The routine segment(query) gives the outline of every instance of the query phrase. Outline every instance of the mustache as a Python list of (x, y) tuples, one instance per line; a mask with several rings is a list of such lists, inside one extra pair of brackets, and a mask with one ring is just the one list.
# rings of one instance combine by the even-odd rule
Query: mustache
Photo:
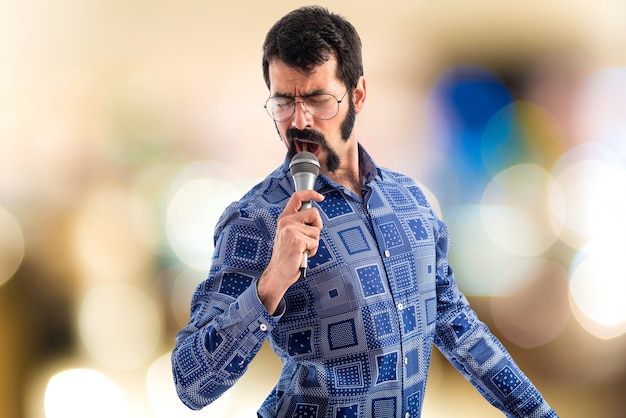
[(321, 133), (313, 130), (307, 129), (301, 130), (294, 127), (290, 127), (286, 132), (286, 136), (292, 143), (295, 138), (309, 140), (323, 145), (326, 144), (325, 136)]

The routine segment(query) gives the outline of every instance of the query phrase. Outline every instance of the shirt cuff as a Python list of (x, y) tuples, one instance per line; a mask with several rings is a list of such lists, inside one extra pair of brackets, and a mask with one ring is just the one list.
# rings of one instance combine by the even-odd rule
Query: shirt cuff
[(257, 289), (256, 282), (255, 280), (247, 290), (242, 293), (238, 298), (238, 303), (240, 310), (241, 320), (245, 323), (252, 325), (255, 324), (260, 327), (262, 331), (271, 331), (279, 322), (286, 310), (286, 302), (282, 298), (273, 316), (261, 302)]

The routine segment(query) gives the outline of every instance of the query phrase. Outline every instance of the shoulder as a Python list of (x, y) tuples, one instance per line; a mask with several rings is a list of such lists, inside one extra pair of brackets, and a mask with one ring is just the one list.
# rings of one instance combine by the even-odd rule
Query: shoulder
[(382, 187), (392, 187), (404, 189), (411, 195), (419, 207), (426, 208), (430, 210), (431, 206), (421, 186), (414, 179), (407, 175), (384, 167), (378, 167), (378, 169), (382, 179)]
[(240, 223), (274, 223), (282, 211), (287, 201), (293, 192), (293, 187), (287, 171), (281, 166), (271, 173), (260, 182), (255, 185), (238, 200), (227, 206), (218, 222), (216, 229), (216, 234), (227, 225), (233, 222)]

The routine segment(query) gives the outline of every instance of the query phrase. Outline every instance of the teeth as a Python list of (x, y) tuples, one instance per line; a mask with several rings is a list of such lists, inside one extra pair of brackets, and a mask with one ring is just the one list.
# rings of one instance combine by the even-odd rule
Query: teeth
[(308, 151), (308, 144), (306, 142), (302, 142), (302, 145), (303, 151)]

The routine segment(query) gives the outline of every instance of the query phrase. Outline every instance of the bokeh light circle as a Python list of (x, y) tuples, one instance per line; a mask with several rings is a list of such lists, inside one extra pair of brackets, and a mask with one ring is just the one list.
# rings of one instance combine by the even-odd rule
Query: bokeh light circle
[(174, 274), (175, 274), (170, 292), (170, 297), (172, 313), (177, 324), (181, 328), (187, 324), (190, 318), (190, 301), (192, 300), (193, 294), (200, 282), (206, 278), (206, 272), (202, 272), (182, 265)]
[(234, 201), (239, 199), (242, 194), (241, 190), (229, 182), (212, 177), (201, 176), (191, 177), (178, 181), (167, 204), (165, 224), (167, 239), (174, 253), (188, 266), (200, 270), (206, 271), (210, 268), (211, 257), (214, 247), (213, 243), (214, 227), (226, 207)]
[(626, 305), (623, 298), (626, 293), (626, 273), (615, 267), (615, 262), (624, 257), (624, 247), (617, 238), (614, 242), (594, 241), (579, 251), (570, 269), (570, 299), (573, 313), (578, 321), (588, 332), (601, 338), (608, 339), (618, 337), (626, 332)]
[[(548, 191), (556, 187), (554, 182), (549, 173), (538, 165), (530, 164), (519, 164), (504, 170), (492, 179), (486, 188), (482, 198), (481, 217), (483, 226), (490, 239), (500, 248), (512, 254), (523, 256), (534, 256), (542, 254), (552, 246), (558, 238), (560, 231), (553, 221), (549, 210)], [(552, 190), (553, 196), (558, 196), (558, 191)]]
[(51, 377), (45, 390), (44, 401), (44, 409), (46, 418), (109, 418), (113, 417), (122, 418), (129, 416), (125, 398), (119, 386), (106, 376), (99, 372), (88, 369), (71, 369), (59, 373)]
[(137, 287), (122, 283), (112, 283), (98, 286), (89, 291), (82, 301), (79, 314), (79, 326), (80, 336), (89, 353), (102, 363), (110, 367), (123, 370), (130, 370), (145, 364), (154, 352), (158, 343), (161, 334), (159, 310), (151, 298)]
[(559, 199), (549, 196), (552, 212), (559, 223), (563, 225), (560, 239), (571, 247), (578, 249), (591, 240), (602, 235), (613, 234), (619, 230), (624, 231), (626, 207), (626, 182), (625, 169), (617, 157), (608, 149), (601, 145), (591, 143), (581, 145), (570, 150), (561, 157), (552, 170), (552, 174), (559, 186)]
[(466, 205), (447, 210), (447, 222), (454, 245), (450, 247), (450, 262), (456, 272), (456, 278), (462, 291), (467, 295), (478, 296), (489, 296), (493, 293), (494, 284), (499, 280), (500, 272), (506, 270), (517, 263), (520, 257), (511, 253), (496, 245), (490, 238), (484, 228), (481, 221), (482, 209), (480, 205)]
[(585, 79), (578, 90), (577, 95), (572, 107), (577, 130), (584, 141), (592, 141), (603, 144), (609, 148), (626, 163), (626, 102), (626, 67), (607, 67), (593, 72)]

